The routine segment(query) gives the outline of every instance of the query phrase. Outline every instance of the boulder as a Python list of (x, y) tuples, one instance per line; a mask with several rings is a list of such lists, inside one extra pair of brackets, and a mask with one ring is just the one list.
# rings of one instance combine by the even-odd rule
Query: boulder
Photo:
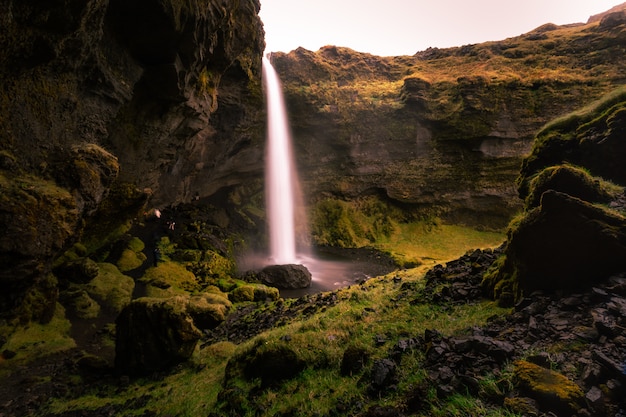
[(264, 284), (281, 289), (293, 289), (306, 288), (311, 285), (312, 276), (309, 270), (304, 265), (289, 264), (284, 265), (273, 265), (265, 267), (259, 274), (259, 278)]
[(520, 287), (526, 293), (539, 289), (583, 288), (609, 276), (609, 275), (626, 269), (626, 221), (624, 217), (566, 194), (552, 190), (543, 193), (540, 207), (528, 213), (526, 217), (510, 235), (506, 256), (517, 266), (517, 276)]
[(183, 297), (173, 297), (168, 299), (146, 298), (136, 299), (122, 311), (116, 321), (116, 349), (115, 366), (120, 372), (132, 375), (140, 375), (163, 370), (186, 360), (191, 356), (202, 334), (196, 327), (187, 311), (187, 299)]

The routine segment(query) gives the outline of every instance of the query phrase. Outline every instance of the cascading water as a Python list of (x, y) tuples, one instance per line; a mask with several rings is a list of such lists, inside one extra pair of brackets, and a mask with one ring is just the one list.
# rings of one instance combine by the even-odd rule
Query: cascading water
[[(381, 270), (366, 261), (362, 262), (336, 256), (324, 257), (318, 252), (313, 256), (306, 244), (308, 233), (306, 229), (306, 217), (299, 187), (298, 177), (293, 160), (290, 132), (280, 81), (268, 58), (263, 57), (263, 75), (267, 104), (267, 121), (268, 125), (266, 159), (266, 210), (269, 227), (270, 243), (269, 263), (281, 265), (294, 264), (302, 264), (310, 271), (313, 278), (310, 287), (292, 290), (281, 290), (281, 297), (296, 297), (344, 287), (367, 278), (370, 271)], [(248, 254), (238, 263), (242, 270), (257, 270), (268, 265), (267, 254)], [(296, 252), (297, 241), (300, 245), (301, 253)], [(385, 273), (390, 271), (379, 271)]]
[(266, 200), (270, 239), (270, 256), (273, 263), (280, 264), (292, 264), (297, 262), (296, 252), (294, 186), (293, 180), (296, 175), (293, 162), (290, 133), (281, 85), (279, 78), (268, 58), (263, 57), (263, 77), (266, 91), (268, 124), (267, 133), (266, 172)]

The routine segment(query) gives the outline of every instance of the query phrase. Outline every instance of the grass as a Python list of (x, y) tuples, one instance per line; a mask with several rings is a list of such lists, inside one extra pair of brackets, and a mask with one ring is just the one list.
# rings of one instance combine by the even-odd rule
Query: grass
[[(122, 390), (114, 383), (107, 391), (74, 399), (56, 400), (47, 405), (46, 412), (55, 413), (114, 404), (121, 406), (145, 395), (151, 396), (148, 404), (127, 411), (127, 415), (140, 415), (147, 410), (157, 410), (164, 415), (190, 416), (207, 415), (212, 409), (218, 412), (225, 401), (234, 401), (241, 395), (240, 416), (253, 416), (263, 409), (262, 415), (329, 415), (344, 406), (351, 407), (360, 402), (368, 404), (390, 405), (401, 401), (412, 388), (424, 380), (425, 374), (420, 367), (421, 351), (405, 354), (399, 371), (398, 390), (381, 398), (372, 398), (366, 391), (367, 385), (362, 382), (363, 373), (343, 377), (339, 371), (343, 353), (349, 345), (363, 346), (371, 355), (368, 363), (385, 357), (399, 339), (421, 336), (426, 329), (436, 329), (446, 335), (461, 333), (470, 326), (483, 324), (491, 316), (505, 314), (509, 311), (498, 307), (492, 302), (458, 305), (448, 307), (426, 304), (413, 304), (402, 298), (403, 289), (393, 278), (397, 276), (404, 283), (413, 282), (418, 289), (424, 286), (421, 269), (408, 269), (369, 280), (363, 285), (342, 290), (337, 293), (339, 303), (305, 319), (295, 318), (288, 324), (263, 333), (253, 339), (238, 345), (227, 342), (219, 342), (197, 350), (191, 361), (160, 380), (144, 379), (136, 380)], [(261, 389), (256, 381), (237, 374), (228, 381), (229, 395), (223, 393), (225, 370), (229, 360), (245, 356), (247, 352), (260, 343), (266, 346), (286, 344), (308, 365), (298, 376), (279, 385)], [(434, 415), (475, 415), (508, 416), (503, 410), (493, 411), (479, 401), (468, 397), (455, 397), (450, 403), (432, 403)], [(374, 335), (381, 335), (386, 341), (382, 345), (374, 340)]]
[(431, 222), (411, 222), (397, 225), (393, 234), (387, 238), (382, 239), (375, 243), (375, 247), (389, 253), (401, 264), (413, 263), (426, 265), (426, 266), (448, 261), (462, 256), (468, 249), (481, 248), (481, 249), (499, 246), (505, 239), (504, 233), (497, 231), (491, 231), (477, 230), (466, 226), (438, 224)]
[(43, 357), (67, 350), (76, 346), (75, 341), (69, 336), (71, 324), (65, 317), (65, 309), (58, 303), (52, 320), (47, 324), (32, 323), (27, 327), (21, 328), (12, 333), (6, 342), (2, 347), (3, 351), (11, 351), (16, 353), (16, 356), (9, 361), (11, 362), (6, 362), (0, 354), (0, 377), (5, 377), (10, 375), (12, 369)]

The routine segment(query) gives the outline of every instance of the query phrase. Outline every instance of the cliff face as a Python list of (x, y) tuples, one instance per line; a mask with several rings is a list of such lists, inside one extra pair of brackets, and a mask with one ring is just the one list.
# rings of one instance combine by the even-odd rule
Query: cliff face
[(313, 200), (329, 196), (342, 199), (352, 199), (375, 193), (410, 210), (427, 210), (451, 220), (491, 226), (503, 226), (520, 207), (514, 183), (523, 155), (529, 151), (534, 134), (548, 121), (598, 97), (616, 85), (624, 82), (626, 32), (624, 12), (617, 12), (583, 25), (559, 26), (548, 24), (520, 37), (444, 50), (430, 49), (412, 56), (378, 57), (338, 47), (325, 47), (316, 52), (298, 49), (287, 54), (274, 53), (272, 59), (285, 84), (298, 154), (298, 162), (306, 189)]
[[(138, 210), (147, 197), (155, 207), (213, 194), (222, 187), (243, 182), (248, 173), (261, 171), (262, 109), (260, 58), (264, 47), (258, 0), (225, 1), (217, 0), (144, 0), (129, 2), (122, 0), (56, 1), (7, 0), (0, 7), (0, 171), (0, 226), (5, 231), (0, 239), (0, 284), (3, 288), (0, 300), (0, 313), (14, 309), (25, 300), (43, 295), (54, 306), (54, 298), (43, 293), (55, 291), (54, 277), (49, 275), (52, 259), (82, 236), (84, 225), (95, 215), (107, 222), (126, 209)], [(45, 308), (23, 313), (23, 317), (45, 318)]]
[(525, 199), (525, 211), (510, 226), (505, 253), (485, 277), (483, 284), (486, 290), (501, 302), (508, 304), (537, 290), (579, 289), (596, 285), (612, 275), (620, 276), (626, 267), (626, 170), (623, 163), (626, 153), (626, 88), (621, 87), (593, 104), (553, 121), (538, 133), (531, 153), (524, 159), (518, 182), (520, 196)]

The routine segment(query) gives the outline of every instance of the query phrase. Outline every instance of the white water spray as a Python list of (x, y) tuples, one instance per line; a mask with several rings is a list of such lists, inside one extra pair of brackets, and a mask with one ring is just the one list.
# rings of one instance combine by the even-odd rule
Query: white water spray
[(266, 91), (268, 124), (267, 133), (266, 172), (266, 208), (269, 225), (270, 243), (270, 256), (273, 263), (278, 264), (290, 264), (297, 263), (295, 236), (295, 222), (294, 179), (296, 175), (293, 162), (290, 133), (280, 80), (269, 60), (263, 56), (263, 77)]

